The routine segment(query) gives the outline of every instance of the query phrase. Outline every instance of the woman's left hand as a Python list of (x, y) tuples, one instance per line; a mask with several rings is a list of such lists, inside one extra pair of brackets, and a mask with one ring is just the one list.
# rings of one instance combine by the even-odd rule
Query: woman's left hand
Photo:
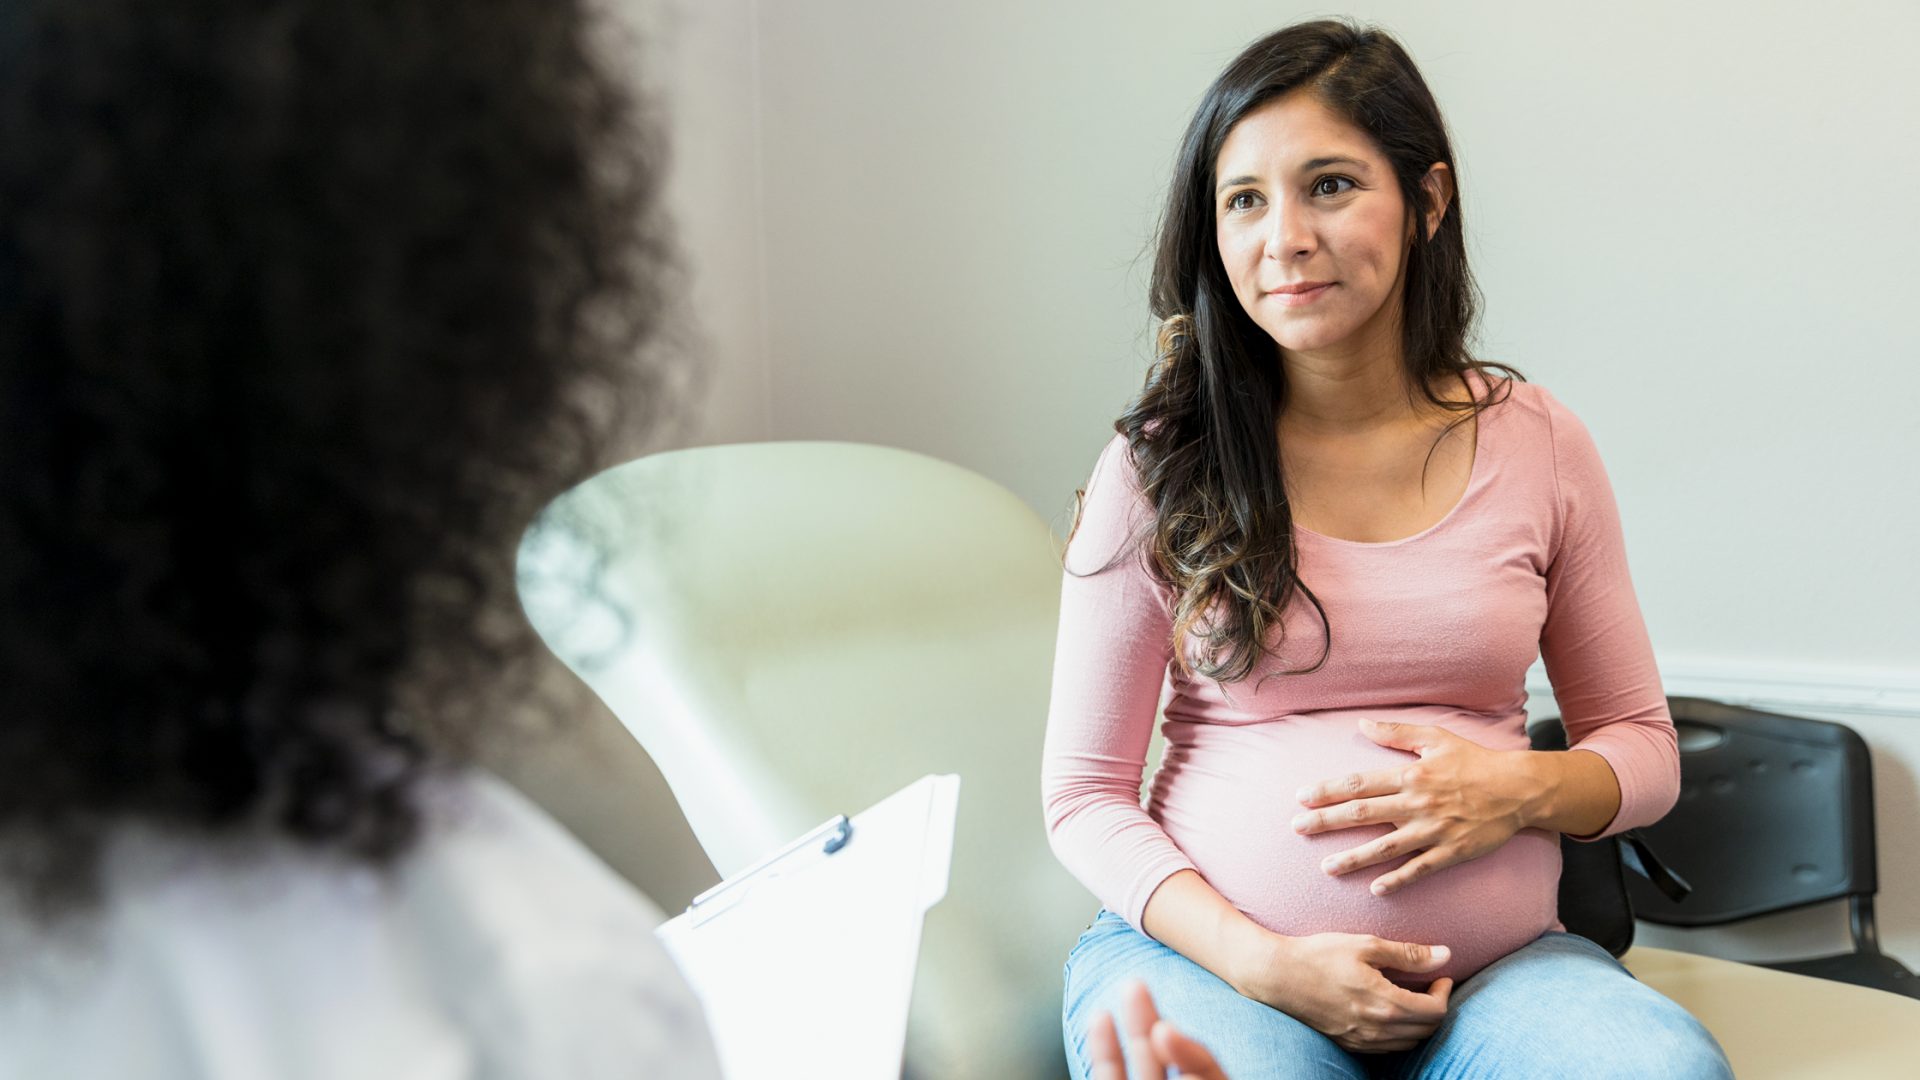
[(1322, 869), (1335, 876), (1416, 852), (1421, 854), (1374, 881), (1371, 892), (1383, 896), (1445, 868), (1496, 851), (1527, 824), (1543, 786), (1532, 751), (1493, 751), (1437, 726), (1387, 722), (1363, 718), (1360, 731), (1375, 743), (1416, 753), (1420, 760), (1399, 767), (1327, 780), (1298, 792), (1299, 801), (1309, 809), (1293, 819), (1296, 833), (1311, 834), (1389, 822), (1399, 827), (1365, 844), (1327, 858)]

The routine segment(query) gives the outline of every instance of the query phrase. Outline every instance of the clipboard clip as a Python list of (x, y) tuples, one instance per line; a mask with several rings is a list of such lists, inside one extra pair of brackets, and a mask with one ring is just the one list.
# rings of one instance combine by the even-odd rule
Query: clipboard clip
[(845, 814), (840, 814), (741, 872), (694, 897), (689, 904), (687, 911), (692, 914), (739, 886), (750, 883), (767, 869), (790, 858), (816, 848), (823, 854), (830, 856), (845, 848), (850, 841), (853, 830), (851, 822)]

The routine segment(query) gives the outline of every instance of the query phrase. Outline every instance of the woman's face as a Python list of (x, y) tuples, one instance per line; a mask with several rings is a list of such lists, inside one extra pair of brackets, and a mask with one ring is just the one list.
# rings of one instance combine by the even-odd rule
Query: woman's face
[[(1236, 295), (1250, 317), (1286, 351), (1305, 355), (1337, 346), (1367, 350), (1398, 341), (1401, 283), (1412, 234), (1395, 173), (1364, 132), (1330, 111), (1309, 93), (1295, 92), (1269, 102), (1243, 117), (1229, 133), (1214, 167), (1218, 183), (1214, 194), (1217, 246)], [(1425, 179), (1431, 196), (1450, 188), (1445, 165), (1436, 163)], [(1303, 283), (1324, 285), (1305, 294), (1280, 291)], [(1429, 237), (1439, 224), (1441, 212), (1428, 212)]]

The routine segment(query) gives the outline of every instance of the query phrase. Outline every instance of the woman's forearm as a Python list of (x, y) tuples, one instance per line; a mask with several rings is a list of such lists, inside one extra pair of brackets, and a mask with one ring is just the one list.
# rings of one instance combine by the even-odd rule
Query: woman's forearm
[(1523, 817), (1526, 826), (1569, 834), (1577, 838), (1591, 837), (1612, 823), (1621, 806), (1621, 789), (1612, 767), (1604, 757), (1591, 751), (1575, 749), (1566, 751), (1530, 751), (1528, 760), (1535, 774), (1536, 794)]
[(1281, 961), (1290, 938), (1265, 929), (1242, 913), (1193, 870), (1181, 870), (1164, 880), (1150, 896), (1141, 916), (1147, 934), (1188, 958), (1246, 994), (1250, 979), (1270, 980)]

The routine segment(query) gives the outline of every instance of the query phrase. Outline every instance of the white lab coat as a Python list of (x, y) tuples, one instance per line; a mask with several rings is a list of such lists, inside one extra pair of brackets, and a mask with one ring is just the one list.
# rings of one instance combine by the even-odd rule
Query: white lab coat
[(48, 929), (10, 912), (0, 919), (0, 1079), (67, 1078), (257, 1080), (518, 1078), (712, 1080), (720, 1075), (709, 1031), (693, 993), (653, 935), (660, 911), (525, 798), (490, 774), (468, 770), (428, 788), (429, 826), (421, 840), (388, 874), (282, 840), (214, 844), (129, 825), (112, 838), (102, 859), (104, 899), (93, 915)]

